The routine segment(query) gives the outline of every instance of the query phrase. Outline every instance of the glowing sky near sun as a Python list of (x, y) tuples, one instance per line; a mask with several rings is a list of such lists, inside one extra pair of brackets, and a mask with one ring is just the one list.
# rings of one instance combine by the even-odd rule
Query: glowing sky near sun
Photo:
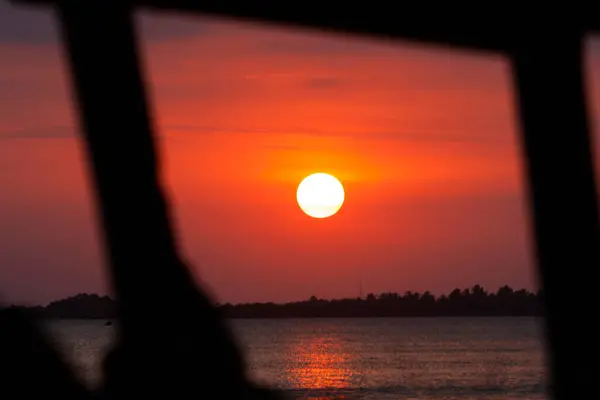
[[(385, 43), (177, 16), (161, 17), (145, 14), (139, 18), (143, 53), (164, 167), (162, 177), (171, 200), (182, 251), (196, 273), (221, 301), (279, 301), (301, 299), (314, 295), (325, 297), (357, 296), (360, 279), (365, 292), (430, 290), (437, 293), (478, 283), (493, 289), (504, 284), (534, 288), (529, 238), (509, 66), (500, 56), (402, 43)], [(61, 52), (50, 15), (44, 11), (21, 11), (1, 3), (0, 17), (0, 295), (11, 301), (43, 302), (80, 292), (105, 292), (101, 251), (83, 154), (75, 135), (77, 129)], [(315, 171), (329, 172), (344, 182), (346, 200), (338, 216), (321, 221), (305, 216), (296, 204), (296, 190), (302, 178)], [(594, 42), (589, 46), (590, 64), (600, 67), (600, 47)], [(600, 81), (592, 76), (589, 85), (595, 97), (600, 91)], [(594, 118), (600, 114), (594, 102)], [(116, 120), (114, 130), (122, 130)]]

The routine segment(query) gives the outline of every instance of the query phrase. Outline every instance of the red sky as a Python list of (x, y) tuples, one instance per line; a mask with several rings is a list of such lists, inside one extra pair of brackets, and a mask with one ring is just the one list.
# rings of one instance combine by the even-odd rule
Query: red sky
[[(138, 19), (161, 152), (166, 162), (163, 178), (174, 207), (173, 211), (183, 252), (197, 276), (207, 283), (219, 301), (282, 301), (304, 299), (313, 294), (322, 297), (357, 296), (362, 276), (364, 292), (427, 290), (439, 293), (478, 283), (495, 290), (500, 285), (535, 288), (509, 64), (501, 56), (404, 43), (389, 43), (178, 16), (161, 17), (145, 14)], [(44, 302), (81, 292), (106, 292), (94, 210), (76, 126), (62, 52), (50, 14), (43, 11), (22, 11), (2, 4), (0, 27), (0, 293), (9, 302)], [(317, 221), (303, 214), (296, 204), (295, 189), (304, 176), (319, 171), (332, 173), (344, 183), (347, 201), (336, 216)], [(599, 68), (600, 46), (590, 43), (590, 63)], [(591, 79), (593, 97), (600, 91), (600, 79)]]

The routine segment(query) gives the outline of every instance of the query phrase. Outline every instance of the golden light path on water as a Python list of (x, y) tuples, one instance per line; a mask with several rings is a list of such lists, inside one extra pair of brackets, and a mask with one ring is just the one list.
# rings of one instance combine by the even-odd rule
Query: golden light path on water
[[(351, 388), (354, 375), (359, 374), (351, 366), (356, 365), (353, 355), (344, 348), (343, 342), (334, 335), (325, 335), (301, 341), (294, 347), (290, 349), (291, 355), (287, 368), (288, 381), (289, 387), (304, 389), (322, 388), (331, 390), (334, 394), (336, 390)], [(313, 400), (324, 399), (342, 398), (344, 397), (307, 397)]]

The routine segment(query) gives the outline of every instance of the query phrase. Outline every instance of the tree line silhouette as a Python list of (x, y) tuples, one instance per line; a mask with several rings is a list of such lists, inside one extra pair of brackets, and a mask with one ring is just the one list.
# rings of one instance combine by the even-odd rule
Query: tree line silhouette
[[(310, 318), (327, 317), (331, 318), (342, 317), (424, 317), (459, 316), (542, 316), (542, 292), (533, 293), (525, 289), (515, 290), (508, 286), (503, 286), (495, 292), (488, 292), (478, 284), (470, 288), (455, 289), (449, 293), (437, 297), (427, 291), (423, 293), (407, 291), (403, 294), (387, 292), (378, 295), (370, 294), (363, 298), (352, 298), (328, 300), (312, 296), (309, 300), (280, 304), (272, 303), (216, 304), (223, 316), (229, 318)], [(116, 302), (108, 296), (101, 296), (94, 294), (78, 294), (78, 295), (52, 302), (45, 306), (26, 307), (42, 317), (57, 319), (113, 319), (116, 314)]]

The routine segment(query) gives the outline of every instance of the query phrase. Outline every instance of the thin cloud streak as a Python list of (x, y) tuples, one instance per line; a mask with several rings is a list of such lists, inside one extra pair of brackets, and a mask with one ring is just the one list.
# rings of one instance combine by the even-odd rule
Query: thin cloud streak
[(339, 87), (343, 84), (343, 80), (335, 78), (330, 78), (327, 77), (323, 78), (315, 78), (309, 79), (304, 82), (304, 86), (311, 89), (334, 89)]
[(33, 139), (62, 139), (75, 137), (75, 128), (68, 126), (52, 126), (48, 127), (26, 128), (0, 132), (0, 140), (10, 140)]
[[(284, 130), (268, 128), (236, 126), (184, 125), (172, 125), (157, 128), (156, 133), (157, 137), (163, 139), (179, 139), (192, 136), (218, 134), (251, 135), (294, 135), (326, 138), (331, 137), (338, 137), (357, 140), (393, 140), (423, 143), (466, 143), (476, 145), (501, 145), (512, 144), (511, 139), (508, 135), (467, 134), (455, 131), (445, 130), (377, 131), (331, 132), (310, 128), (301, 127), (289, 128)], [(48, 127), (25, 128), (9, 131), (0, 131), (0, 140), (36, 140), (73, 138), (77, 136), (78, 129), (73, 126), (52, 126)], [(283, 149), (279, 145), (272, 148)], [(288, 151), (290, 146), (284, 146)]]
[(328, 132), (316, 129), (300, 127), (284, 130), (265, 128), (230, 126), (232, 127), (220, 126), (183, 126), (162, 126), (160, 130), (167, 132), (175, 132), (185, 134), (249, 134), (290, 134), (323, 137), (341, 137), (351, 139), (386, 140), (398, 140), (416, 142), (439, 142), (454, 143), (463, 142), (471, 144), (512, 144), (509, 135), (501, 135), (503, 136), (480, 134), (475, 135), (465, 134), (460, 132), (447, 130), (395, 131), (365, 131), (343, 132)]

